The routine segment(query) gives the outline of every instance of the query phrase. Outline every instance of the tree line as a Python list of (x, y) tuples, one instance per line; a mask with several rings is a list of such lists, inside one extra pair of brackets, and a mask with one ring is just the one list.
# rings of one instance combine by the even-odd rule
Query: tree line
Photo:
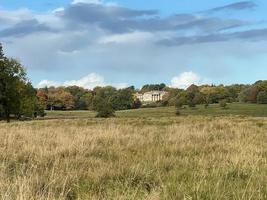
[[(235, 84), (227, 86), (221, 85), (202, 85), (200, 86), (192, 85), (186, 89), (180, 89), (167, 87), (164, 83), (158, 84), (149, 84), (145, 85), (140, 89), (136, 89), (132, 86), (124, 89), (117, 89), (111, 86), (101, 87), (96, 87), (92, 90), (88, 90), (78, 86), (62, 87), (56, 87), (42, 88), (37, 90), (37, 98), (40, 105), (43, 105), (43, 108), (49, 110), (96, 110), (99, 106), (100, 102), (105, 102), (114, 110), (119, 110), (134, 109), (143, 106), (151, 107), (162, 106), (174, 106), (177, 104), (188, 105), (192, 107), (199, 104), (203, 104), (207, 106), (211, 104), (219, 103), (224, 100), (227, 103), (237, 102), (252, 103), (267, 104), (267, 81), (258, 81), (252, 85), (240, 84)], [(163, 97), (163, 101), (146, 103), (143, 105), (135, 96), (136, 93), (144, 93), (152, 90), (166, 91), (168, 93)]]
[(247, 84), (235, 84), (227, 86), (221, 85), (215, 86), (217, 85), (204, 85), (200, 86), (192, 85), (185, 90), (169, 88), (165, 89), (170, 92), (165, 98), (165, 104), (174, 106), (178, 104), (183, 105), (187, 105), (193, 107), (198, 104), (203, 104), (207, 107), (209, 104), (213, 104), (223, 102), (230, 103), (237, 102), (250, 103), (267, 104), (267, 80), (263, 81), (258, 81), (251, 85)]
[(134, 95), (135, 91), (134, 87), (130, 87), (123, 89), (117, 89), (111, 86), (101, 87), (96, 87), (92, 90), (85, 89), (81, 87), (75, 86), (68, 87), (51, 87), (41, 88), (37, 90), (37, 98), (40, 105), (42, 105), (43, 109), (50, 110), (93, 110), (98, 112), (98, 117), (103, 117), (113, 115), (114, 111), (118, 110), (135, 109), (140, 107), (141, 103)]

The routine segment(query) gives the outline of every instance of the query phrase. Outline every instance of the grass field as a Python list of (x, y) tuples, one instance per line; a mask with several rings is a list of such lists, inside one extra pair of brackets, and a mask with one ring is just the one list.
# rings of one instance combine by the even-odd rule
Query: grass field
[[(140, 199), (158, 200), (181, 199), (221, 199), (225, 200), (232, 199), (267, 199), (267, 118), (261, 117), (265, 115), (267, 106), (258, 105), (230, 104), (229, 109), (223, 110), (216, 105), (211, 106), (208, 110), (201, 107), (192, 110), (188, 108), (182, 111), (183, 115), (179, 117), (174, 116), (174, 108), (167, 108), (145, 109), (118, 112), (116, 118), (106, 119), (99, 119), (93, 118), (95, 113), (83, 111), (75, 112), (49, 112), (46, 120), (22, 122), (0, 123), (0, 199), (9, 200), (77, 200), (90, 199), (94, 200), (111, 199), (131, 200)], [(69, 117), (74, 119), (63, 119)]]
[[(251, 104), (233, 103), (228, 105), (226, 109), (220, 108), (218, 104), (210, 105), (207, 109), (202, 105), (196, 106), (195, 108), (191, 108), (185, 107), (185, 109), (182, 109), (181, 112), (183, 116), (192, 115), (218, 116), (227, 116), (231, 115), (259, 117), (267, 117), (267, 105), (262, 104)], [(123, 118), (140, 118), (153, 117), (157, 118), (164, 117), (171, 117), (175, 116), (175, 107), (161, 107), (159, 108), (148, 108), (133, 110), (120, 111), (116, 112), (116, 117)], [(49, 118), (92, 118), (97, 114), (91, 111), (48, 111), (47, 114), (46, 119)]]

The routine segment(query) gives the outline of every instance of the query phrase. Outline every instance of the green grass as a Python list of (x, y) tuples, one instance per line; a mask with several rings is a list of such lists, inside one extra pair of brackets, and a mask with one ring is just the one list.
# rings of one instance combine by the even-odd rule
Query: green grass
[[(199, 105), (194, 108), (185, 107), (181, 112), (183, 116), (190, 115), (194, 115), (217, 116), (221, 116), (236, 115), (240, 116), (263, 117), (267, 117), (267, 105), (256, 104), (252, 104), (232, 103), (233, 104), (228, 104), (227, 108), (223, 109), (217, 104), (210, 105), (206, 110), (203, 105)], [(171, 117), (175, 116), (175, 107), (160, 107), (158, 108), (145, 108), (133, 110), (117, 111), (116, 113), (116, 117), (123, 118), (136, 118), (134, 117), (143, 118), (147, 118), (152, 117), (156, 118), (167, 117)], [(96, 113), (92, 111), (47, 111), (47, 114), (46, 118), (90, 118), (95, 117)]]

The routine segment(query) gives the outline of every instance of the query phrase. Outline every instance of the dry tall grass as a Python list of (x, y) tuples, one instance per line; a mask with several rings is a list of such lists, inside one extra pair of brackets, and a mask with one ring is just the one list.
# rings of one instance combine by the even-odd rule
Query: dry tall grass
[(177, 118), (117, 119), (63, 120), (24, 122), (19, 122), (8, 124), (0, 123), (0, 198), (6, 200), (15, 200), (96, 199), (201, 199), (267, 199), (267, 119), (223, 117), (219, 118), (203, 117), (183, 117)]

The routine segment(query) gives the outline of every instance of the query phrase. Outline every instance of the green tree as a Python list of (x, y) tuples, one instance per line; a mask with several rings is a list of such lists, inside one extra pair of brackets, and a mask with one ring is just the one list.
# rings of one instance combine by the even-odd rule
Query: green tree
[(37, 102), (36, 93), (36, 91), (30, 83), (26, 83), (28, 84), (22, 84), (20, 88), (20, 106), (17, 113), (16, 114), (17, 118), (20, 118), (21, 116), (26, 117), (32, 118), (37, 116), (35, 113), (37, 109), (39, 110)]
[(266, 91), (262, 91), (258, 93), (257, 98), (257, 103), (262, 104), (267, 104), (267, 92)]
[(148, 84), (143, 86), (141, 90), (142, 93), (151, 91), (156, 90), (162, 91), (165, 87), (166, 89), (166, 84), (162, 83), (160, 84)]
[(92, 107), (93, 96), (91, 92), (87, 92), (85, 93), (80, 97), (79, 101), (78, 108), (84, 110), (90, 110)]
[(93, 94), (94, 92), (95, 96), (99, 96), (105, 99), (105, 98), (109, 98), (110, 97), (116, 93), (116, 88), (115, 88), (111, 86), (107, 86), (105, 87), (95, 87), (93, 91)]
[(134, 101), (133, 91), (132, 90), (127, 88), (128, 89), (123, 89), (119, 90), (110, 97), (109, 96), (109, 101), (112, 105), (112, 107), (116, 110), (122, 110), (131, 109), (133, 105)]
[(75, 86), (70, 86), (65, 88), (65, 91), (70, 93), (73, 96), (74, 100), (74, 109), (79, 110), (86, 110), (90, 109), (92, 101), (93, 96), (92, 92), (89, 91), (81, 87)]
[(100, 96), (95, 96), (93, 100), (93, 108), (97, 113), (96, 117), (104, 118), (113, 117), (115, 112), (110, 102), (106, 101), (108, 100)]
[(23, 116), (33, 117), (35, 110), (37, 102), (36, 96), (36, 92), (29, 81), (27, 79), (25, 70), (19, 62), (14, 59), (5, 57), (1, 45), (0, 46), (0, 101), (1, 117), (5, 118), (9, 123), (11, 114), (19, 118)]
[(0, 66), (0, 104), (2, 105), (3, 113), (4, 116), (8, 123), (10, 121), (10, 117), (11, 113), (15, 113), (19, 110), (20, 104), (20, 98), (19, 100), (20, 95), (19, 91), (20, 87), (26, 80), (26, 74), (23, 68), (18, 62), (13, 59), (9, 59), (5, 58), (1, 61)]
[(178, 108), (183, 108), (181, 107), (187, 103), (185, 102), (187, 102), (185, 97), (180, 97), (176, 100), (175, 105), (175, 107)]
[(246, 88), (244, 89), (239, 93), (238, 98), (239, 102), (247, 103), (248, 101), (248, 96), (249, 90), (250, 89)]

